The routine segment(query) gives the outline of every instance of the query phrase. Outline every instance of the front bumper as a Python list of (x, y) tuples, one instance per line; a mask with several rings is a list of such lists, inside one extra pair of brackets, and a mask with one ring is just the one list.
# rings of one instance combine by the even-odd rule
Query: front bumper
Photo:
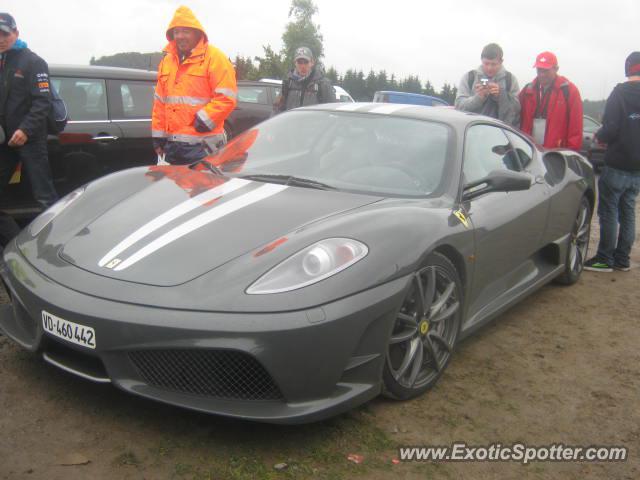
[[(12, 244), (5, 251), (5, 263), (0, 272), (13, 303), (0, 310), (0, 329), (9, 337), (27, 349), (42, 355), (51, 364), (89, 380), (113, 384), (122, 390), (166, 403), (204, 412), (273, 423), (301, 423), (315, 421), (335, 415), (365, 402), (379, 394), (387, 340), (410, 277), (404, 277), (346, 298), (308, 310), (265, 313), (239, 313), (160, 309), (152, 306), (116, 302), (75, 291), (58, 284), (35, 269)], [(69, 321), (93, 328), (96, 336), (96, 350), (74, 344), (45, 332), (41, 320), (43, 310)], [(250, 381), (261, 383), (258, 387), (245, 388), (248, 380), (236, 363), (230, 364), (228, 354), (250, 363)], [(242, 384), (230, 390), (213, 385), (194, 385), (194, 382), (236, 382), (235, 377), (242, 377)], [(272, 382), (274, 394), (258, 395), (251, 392), (262, 390), (266, 381)], [(218, 358), (222, 354), (226, 363), (201, 363), (202, 355)], [(194, 361), (174, 360), (176, 354)], [(216, 364), (225, 371), (213, 372)]]

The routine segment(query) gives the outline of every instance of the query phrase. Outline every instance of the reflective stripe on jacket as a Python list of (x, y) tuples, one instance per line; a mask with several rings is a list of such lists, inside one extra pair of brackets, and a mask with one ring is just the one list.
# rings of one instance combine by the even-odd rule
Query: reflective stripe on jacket
[[(564, 77), (557, 76), (551, 88), (546, 109), (546, 128), (543, 146), (549, 148), (567, 148), (577, 151), (581, 151), (583, 128), (583, 108), (580, 94), (576, 86)], [(537, 79), (524, 87), (520, 93), (521, 113), (521, 130), (528, 134), (532, 133), (534, 120), (538, 103), (538, 84)], [(566, 98), (563, 89), (567, 90)]]
[[(166, 53), (158, 68), (158, 80), (154, 98), (152, 118), (152, 137), (172, 139), (180, 138), (189, 143), (195, 143), (206, 137), (223, 133), (224, 120), (236, 108), (237, 88), (234, 68), (227, 56), (214, 46), (208, 44), (206, 33), (190, 10), (185, 7), (179, 7), (168, 31), (177, 26), (195, 28), (203, 32), (203, 36), (197, 46), (191, 51), (190, 56), (181, 63), (175, 40), (171, 40), (165, 49)], [(209, 132), (197, 132), (194, 125), (197, 116), (204, 125), (210, 128)]]

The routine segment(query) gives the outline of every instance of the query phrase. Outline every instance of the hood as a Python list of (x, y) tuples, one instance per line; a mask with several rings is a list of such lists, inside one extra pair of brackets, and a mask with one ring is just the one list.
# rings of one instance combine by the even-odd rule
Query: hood
[(191, 10), (185, 6), (180, 6), (176, 11), (167, 29), (166, 34), (167, 40), (173, 43), (173, 38), (171, 34), (171, 30), (176, 27), (185, 27), (197, 29), (203, 33), (205, 42), (209, 41), (208, 40), (207, 34), (199, 21)]
[[(620, 93), (624, 99), (628, 109), (634, 112), (640, 112), (640, 81), (627, 81), (618, 87)], [(628, 113), (632, 113), (631, 111)]]
[(235, 178), (218, 177), (186, 168), (163, 170), (159, 167), (151, 167), (147, 173), (150, 178), (149, 185), (110, 208), (93, 220), (65, 243), (60, 252), (62, 259), (78, 267), (102, 276), (149, 285), (166, 286), (182, 284), (216, 268), (246, 253), (264, 248), (288, 233), (321, 219), (377, 201), (378, 197), (320, 190), (251, 181)]

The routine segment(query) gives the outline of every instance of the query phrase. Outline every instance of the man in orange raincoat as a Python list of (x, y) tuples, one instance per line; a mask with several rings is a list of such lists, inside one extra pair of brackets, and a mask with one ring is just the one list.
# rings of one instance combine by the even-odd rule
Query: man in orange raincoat
[(208, 155), (207, 149), (214, 150), (224, 142), (224, 121), (236, 106), (237, 88), (234, 68), (225, 54), (209, 43), (205, 30), (189, 8), (181, 6), (176, 11), (166, 33), (169, 43), (165, 49), (165, 55), (159, 66), (152, 116), (152, 136), (156, 153), (165, 156), (165, 160), (172, 164), (187, 164), (200, 160)]

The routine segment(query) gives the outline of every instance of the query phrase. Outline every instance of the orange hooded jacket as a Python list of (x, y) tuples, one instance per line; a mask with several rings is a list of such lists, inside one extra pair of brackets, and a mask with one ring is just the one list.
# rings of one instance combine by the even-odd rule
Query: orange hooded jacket
[[(166, 53), (158, 68), (158, 80), (155, 93), (152, 116), (152, 137), (194, 144), (215, 136), (222, 138), (225, 118), (232, 112), (236, 105), (237, 89), (234, 67), (225, 55), (217, 48), (208, 44), (208, 38), (201, 24), (189, 8), (181, 6), (176, 11), (167, 31), (168, 45), (163, 49)], [(180, 64), (178, 49), (172, 33), (174, 27), (189, 27), (202, 31), (202, 38), (186, 59)], [(194, 124), (197, 116), (211, 131), (202, 133), (195, 130)]]

